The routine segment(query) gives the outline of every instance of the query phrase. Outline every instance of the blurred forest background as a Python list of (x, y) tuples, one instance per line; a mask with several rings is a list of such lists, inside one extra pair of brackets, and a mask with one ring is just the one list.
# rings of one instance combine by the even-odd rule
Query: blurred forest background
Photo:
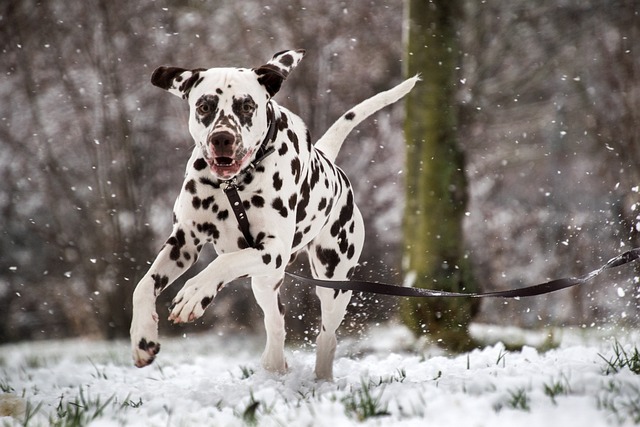
[[(192, 145), (187, 126), (187, 105), (149, 85), (150, 74), (159, 64), (190, 67), (259, 66), (281, 49), (304, 48), (308, 54), (277, 95), (277, 101), (303, 117), (316, 140), (333, 121), (354, 104), (403, 79), (407, 20), (403, 2), (395, 0), (320, 2), (311, 0), (231, 1), (172, 0), (110, 1), (19, 0), (0, 4), (0, 342), (84, 335), (109, 338), (128, 336), (131, 292), (170, 232), (172, 208)], [(466, 158), (465, 172), (469, 183), (469, 203), (464, 225), (466, 250), (480, 289), (489, 291), (531, 284), (551, 278), (585, 273), (623, 250), (639, 245), (640, 169), (640, 5), (634, 0), (462, 0), (457, 22), (460, 51), (455, 84), (458, 140)], [(376, 115), (350, 136), (338, 160), (352, 180), (367, 226), (367, 243), (358, 277), (401, 283), (404, 180), (403, 104), (399, 103)], [(555, 325), (637, 324), (640, 311), (637, 273), (627, 268), (600, 276), (592, 285), (547, 296), (515, 301), (483, 301), (476, 321), (532, 327)], [(161, 323), (161, 334), (209, 330), (261, 330), (260, 313), (245, 282), (226, 288), (197, 325), (184, 328)], [(314, 337), (315, 296), (303, 287), (290, 283), (285, 288), (290, 335), (303, 339)], [(398, 300), (360, 295), (354, 299), (345, 327), (356, 331), (365, 320), (378, 322), (397, 317)], [(161, 319), (170, 300), (186, 277), (159, 299)]]

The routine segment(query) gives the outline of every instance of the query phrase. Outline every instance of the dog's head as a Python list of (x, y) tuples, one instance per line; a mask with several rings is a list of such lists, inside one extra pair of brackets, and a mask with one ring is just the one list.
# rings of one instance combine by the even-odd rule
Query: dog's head
[(189, 101), (190, 110), (189, 130), (196, 143), (200, 147), (213, 175), (222, 180), (228, 180), (234, 177), (248, 166), (254, 158), (256, 152), (265, 138), (269, 129), (268, 106), (269, 101), (279, 90), (282, 83), (303, 58), (304, 50), (278, 52), (267, 64), (252, 69), (236, 68), (185, 69), (174, 67), (161, 67), (155, 70), (151, 78), (151, 83)]

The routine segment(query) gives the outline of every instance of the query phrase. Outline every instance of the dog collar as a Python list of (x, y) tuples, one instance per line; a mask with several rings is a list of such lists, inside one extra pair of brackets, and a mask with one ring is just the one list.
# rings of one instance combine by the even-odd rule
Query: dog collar
[(253, 169), (267, 157), (275, 151), (275, 148), (272, 146), (267, 148), (270, 142), (271, 142), (275, 139), (277, 132), (277, 126), (276, 122), (275, 113), (271, 101), (267, 105), (267, 117), (272, 116), (272, 120), (271, 120), (267, 134), (264, 139), (257, 151), (255, 159), (250, 163), (249, 168)]

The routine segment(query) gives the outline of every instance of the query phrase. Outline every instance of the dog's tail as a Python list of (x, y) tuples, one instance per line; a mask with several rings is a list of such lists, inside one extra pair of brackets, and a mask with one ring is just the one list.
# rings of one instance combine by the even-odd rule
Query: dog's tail
[(377, 94), (363, 101), (351, 109), (337, 120), (316, 143), (315, 147), (324, 153), (330, 160), (334, 161), (347, 135), (359, 124), (368, 117), (384, 107), (389, 105), (397, 101), (408, 93), (420, 79), (419, 74), (408, 79), (391, 89)]

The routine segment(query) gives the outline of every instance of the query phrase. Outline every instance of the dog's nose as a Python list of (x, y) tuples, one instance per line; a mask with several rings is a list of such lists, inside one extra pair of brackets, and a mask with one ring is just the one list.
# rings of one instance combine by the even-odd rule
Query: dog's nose
[(224, 148), (231, 146), (235, 143), (235, 136), (229, 132), (225, 131), (221, 131), (213, 133), (209, 137), (209, 142), (215, 149)]

